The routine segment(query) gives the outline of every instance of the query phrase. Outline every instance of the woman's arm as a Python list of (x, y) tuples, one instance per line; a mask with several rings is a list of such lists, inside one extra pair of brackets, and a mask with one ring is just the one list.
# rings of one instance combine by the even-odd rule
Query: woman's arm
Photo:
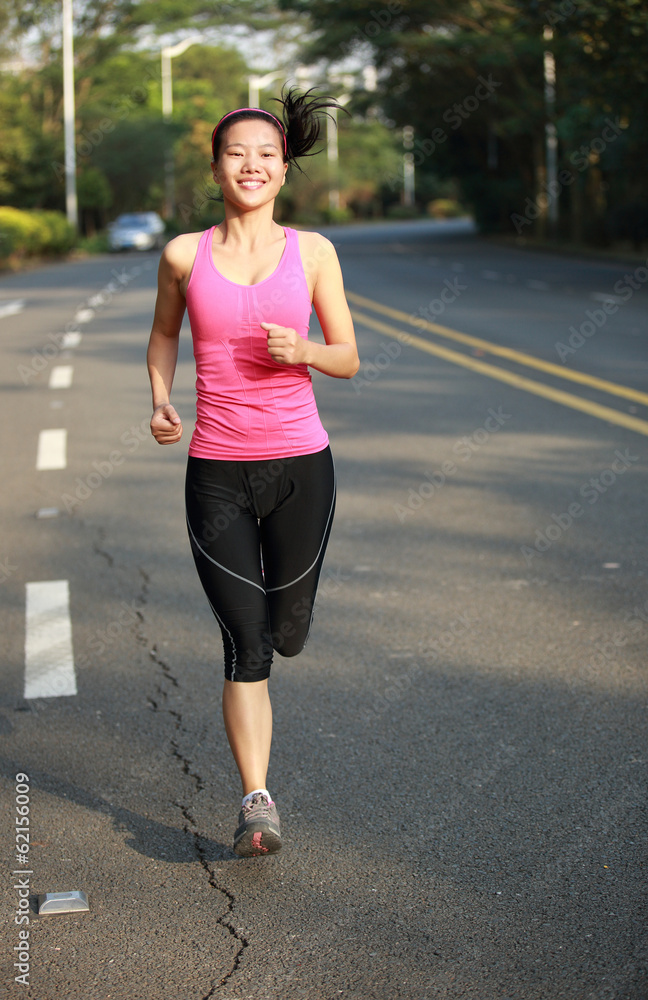
[(330, 241), (318, 234), (308, 234), (313, 239), (307, 249), (309, 270), (314, 272), (313, 304), (324, 334), (325, 344), (304, 340), (295, 331), (269, 323), (261, 323), (262, 327), (268, 331), (268, 350), (275, 361), (291, 364), (304, 363), (327, 375), (340, 378), (352, 378), (360, 368), (352, 319), (345, 295), (341, 270), (334, 246)]
[(160, 444), (170, 444), (178, 442), (183, 434), (180, 418), (170, 402), (170, 396), (177, 360), (179, 335), (186, 304), (185, 299), (180, 289), (180, 284), (184, 276), (183, 255), (179, 247), (174, 245), (177, 241), (172, 241), (165, 248), (161, 256), (158, 274), (158, 291), (152, 328), (147, 353), (147, 361), (152, 392), (153, 414), (151, 421), (152, 434)]

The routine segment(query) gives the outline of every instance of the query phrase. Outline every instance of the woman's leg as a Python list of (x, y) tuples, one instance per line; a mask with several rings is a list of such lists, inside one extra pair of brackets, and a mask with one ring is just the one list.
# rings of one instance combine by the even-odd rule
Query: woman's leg
[(225, 679), (224, 684), (222, 702), (224, 723), (229, 744), (241, 777), (243, 796), (257, 789), (266, 789), (266, 784), (272, 734), (272, 712), (268, 689), (267, 679), (256, 682), (239, 683)]
[(293, 489), (269, 516), (262, 519), (260, 526), (272, 644), (276, 651), (287, 657), (295, 656), (303, 649), (310, 631), (316, 593), (334, 515), (336, 486), (333, 460), (329, 447), (320, 452), (294, 458), (289, 474)]
[(272, 653), (266, 596), (261, 566), (259, 529), (257, 515), (250, 510), (239, 488), (236, 463), (190, 459), (187, 471), (186, 499), (189, 536), (198, 574), (222, 633), (225, 659), (225, 681), (222, 704), (226, 732), (241, 779), (244, 793), (265, 787), (272, 732), (272, 714), (268, 690), (268, 682)]
[[(315, 594), (331, 526), (335, 502), (335, 476), (329, 449), (319, 454), (270, 462), (249, 471), (250, 463), (234, 463), (189, 459), (186, 492), (188, 530), (198, 573), (223, 635), (226, 679), (223, 694), (223, 714), (228, 740), (241, 777), (244, 795), (265, 788), (272, 734), (272, 713), (267, 684), (274, 649), (293, 657), (304, 647), (310, 628)], [(234, 841), (235, 852), (244, 856), (272, 853), (282, 847), (276, 806), (264, 796), (254, 796), (244, 803)], [(260, 566), (262, 549), (265, 571)]]

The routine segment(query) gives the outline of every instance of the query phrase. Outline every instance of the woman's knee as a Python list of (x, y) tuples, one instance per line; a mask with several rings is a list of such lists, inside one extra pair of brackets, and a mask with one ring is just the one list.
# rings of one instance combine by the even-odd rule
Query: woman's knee
[(286, 641), (279, 645), (275, 646), (275, 650), (281, 654), (284, 657), (288, 658), (296, 656), (305, 648), (305, 640), (300, 640), (298, 641)]
[(298, 655), (304, 648), (308, 634), (308, 629), (300, 627), (292, 623), (286, 623), (282, 628), (272, 633), (272, 639), (273, 649), (285, 657), (292, 657)]

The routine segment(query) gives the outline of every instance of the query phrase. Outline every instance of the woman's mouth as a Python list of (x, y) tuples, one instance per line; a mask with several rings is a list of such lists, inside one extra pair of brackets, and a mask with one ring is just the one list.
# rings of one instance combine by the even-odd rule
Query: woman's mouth
[(239, 186), (249, 190), (254, 190), (258, 189), (263, 186), (265, 182), (261, 180), (246, 180), (238, 182)]

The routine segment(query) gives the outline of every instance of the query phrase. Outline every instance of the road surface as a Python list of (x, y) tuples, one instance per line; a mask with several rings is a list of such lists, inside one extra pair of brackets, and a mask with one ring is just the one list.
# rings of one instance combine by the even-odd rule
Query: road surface
[[(327, 231), (339, 251), (357, 331), (362, 367), (351, 382), (314, 374), (316, 395), (337, 463), (338, 507), (309, 645), (297, 659), (277, 658), (270, 683), (276, 720), (269, 786), (278, 804), (286, 841), (281, 855), (241, 861), (230, 850), (241, 794), (220, 720), (221, 640), (195, 574), (183, 519), (183, 473), (193, 417), (193, 360), (185, 327), (173, 398), (186, 426), (181, 445), (161, 449), (149, 435), (150, 404), (144, 357), (154, 302), (156, 256), (107, 256), (58, 264), (0, 279), (3, 455), (0, 568), (4, 649), (0, 724), (4, 802), (5, 995), (33, 1000), (337, 1000), (647, 1000), (646, 962), (646, 515), (648, 435), (648, 271), (644, 265), (536, 253), (480, 240), (463, 221), (359, 226)], [(38, 893), (86, 891), (89, 912), (36, 915)]]

